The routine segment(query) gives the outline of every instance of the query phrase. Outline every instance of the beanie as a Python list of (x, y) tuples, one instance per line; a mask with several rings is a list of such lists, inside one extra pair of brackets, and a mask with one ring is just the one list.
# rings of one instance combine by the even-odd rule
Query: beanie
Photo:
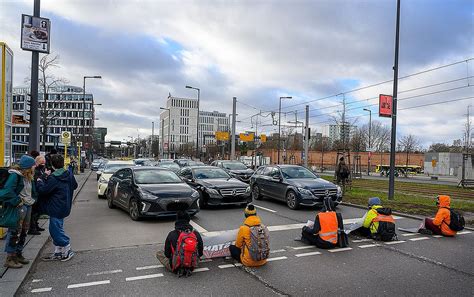
[(381, 199), (378, 197), (372, 197), (370, 198), (369, 198), (368, 202), (368, 206), (370, 207), (376, 205), (381, 205), (382, 203), (381, 204)]
[(178, 211), (177, 214), (176, 221), (185, 221), (189, 223), (190, 219), (190, 218), (189, 214), (185, 211)]
[(254, 215), (256, 215), (256, 210), (254, 206), (255, 205), (249, 204), (248, 204), (244, 211), (246, 217)]
[(19, 163), (20, 169), (29, 169), (35, 165), (35, 160), (31, 157), (27, 155), (23, 155), (20, 159)]

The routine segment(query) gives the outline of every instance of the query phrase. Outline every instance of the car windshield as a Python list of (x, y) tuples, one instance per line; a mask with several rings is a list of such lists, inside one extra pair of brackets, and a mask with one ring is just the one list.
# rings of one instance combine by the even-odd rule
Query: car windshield
[(226, 178), (230, 178), (230, 176), (223, 170), (219, 168), (197, 168), (195, 169), (194, 170), (194, 174), (197, 180), (198, 179), (213, 179)]
[(318, 177), (317, 176), (307, 169), (303, 167), (298, 167), (294, 166), (296, 167), (281, 167), (281, 171), (283, 175), (283, 177), (288, 179), (305, 178), (309, 178), (313, 179)]
[(138, 184), (159, 184), (176, 183), (180, 183), (184, 182), (172, 171), (160, 170), (137, 170), (134, 172), (135, 178), (135, 182)]
[(133, 164), (121, 163), (115, 163), (113, 164), (107, 164), (103, 172), (104, 173), (114, 173), (120, 169), (133, 166)]
[(164, 168), (178, 169), (181, 167), (175, 163), (171, 163), (168, 162), (164, 163), (160, 163), (156, 166)]
[(245, 170), (248, 168), (243, 163), (237, 162), (226, 162), (224, 163), (223, 164), (224, 168), (228, 169), (229, 170)]
[(203, 162), (197, 161), (190, 161), (186, 164), (189, 166), (200, 166), (205, 165)]

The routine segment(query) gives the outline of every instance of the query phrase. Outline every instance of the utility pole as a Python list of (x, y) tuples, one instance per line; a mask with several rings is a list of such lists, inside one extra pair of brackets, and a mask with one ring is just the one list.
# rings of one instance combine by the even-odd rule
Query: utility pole
[(164, 156), (164, 119), (161, 119), (161, 158), (165, 157)]
[(371, 110), (369, 109), (364, 108), (363, 110), (369, 112), (369, 124), (368, 141), (369, 150), (368, 155), (368, 164), (367, 173), (368, 177), (370, 175), (371, 157), (371, 150), (372, 152), (371, 143)]
[(236, 104), (237, 98), (235, 97), (233, 97), (233, 104), (232, 119), (232, 123), (231, 136), (230, 134), (231, 140), (231, 154), (230, 158), (231, 160), (235, 160), (235, 139), (236, 121)]
[(470, 109), (471, 105), (468, 105), (467, 108), (467, 114), (466, 131), (466, 154), (468, 154), (470, 153), (471, 141), (471, 128), (470, 113)]
[(346, 105), (345, 94), (343, 94), (343, 105), (342, 122), (342, 133), (341, 133), (343, 145), (343, 152), (347, 151), (346, 150), (346, 145), (345, 128), (345, 121)]
[(281, 141), (281, 100), (284, 99), (292, 99), (292, 97), (290, 96), (279, 97), (279, 111), (278, 128), (278, 149), (277, 160), (276, 164), (278, 164), (280, 163), (280, 159)]
[[(35, 150), (39, 151), (40, 135), (39, 103), (38, 100), (38, 74), (39, 56), (39, 52), (35, 51), (32, 51), (31, 78), (31, 87), (30, 85), (31, 93), (30, 111), (29, 140), (29, 151)], [(40, 17), (40, 0), (34, 0), (34, 5), (33, 16)]]
[(154, 121), (152, 121), (152, 132), (150, 144), (150, 156), (153, 157), (154, 157), (153, 151), (153, 147), (154, 131)]
[(309, 105), (306, 105), (305, 109), (306, 111), (305, 131), (304, 152), (305, 154), (304, 165), (306, 167), (308, 167), (308, 155), (309, 137)]
[(394, 200), (395, 165), (396, 136), (397, 105), (398, 85), (398, 66), (399, 44), (399, 34), (400, 12), (400, 0), (397, 0), (397, 8), (396, 27), (395, 50), (394, 66), (393, 68), (394, 72), (393, 89), (392, 115), (391, 139), (390, 162), (389, 185), (388, 200)]

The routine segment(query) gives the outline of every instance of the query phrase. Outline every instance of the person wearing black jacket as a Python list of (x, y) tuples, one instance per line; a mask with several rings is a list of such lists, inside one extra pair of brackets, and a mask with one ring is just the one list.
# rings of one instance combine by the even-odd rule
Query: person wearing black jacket
[[(33, 204), (30, 225), (28, 234), (33, 235), (41, 235), (40, 231), (45, 231), (45, 229), (40, 227), (38, 221), (41, 214), (40, 211), (40, 206), (41, 200), (40, 202), (41, 195), (38, 195), (37, 200), (35, 204)], [(35, 157), (36, 168), (35, 166), (34, 180), (35, 182), (39, 179), (43, 178), (45, 174), (45, 157), (39, 155)]]
[(172, 271), (171, 267), (172, 263), (173, 250), (176, 250), (177, 243), (180, 233), (189, 230), (193, 232), (196, 236), (198, 243), (198, 256), (202, 258), (203, 252), (203, 241), (201, 236), (198, 231), (194, 230), (190, 223), (190, 217), (188, 213), (184, 211), (178, 211), (175, 224), (175, 230), (170, 231), (165, 241), (165, 245), (164, 250), (159, 250), (156, 255), (157, 258), (163, 265), (168, 271)]
[(49, 150), (51, 151), (45, 155), (46, 164), (45, 165), (47, 169), (53, 172), (54, 170), (51, 163), (51, 158), (52, 156), (57, 154), (57, 150), (53, 148), (53, 149)]

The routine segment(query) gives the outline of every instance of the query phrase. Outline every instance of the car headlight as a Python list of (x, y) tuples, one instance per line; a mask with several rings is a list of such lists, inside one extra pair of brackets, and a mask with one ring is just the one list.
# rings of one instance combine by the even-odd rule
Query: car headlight
[(99, 178), (99, 183), (105, 184), (109, 183), (107, 182), (109, 181), (102, 176)]
[(251, 189), (249, 185), (246, 189), (246, 193), (250, 193)]
[(302, 188), (298, 188), (298, 190), (301, 194), (308, 195), (312, 195), (312, 192), (310, 190)]
[(339, 195), (337, 196), (342, 195), (342, 188), (339, 186), (337, 186), (337, 195)]
[(206, 188), (207, 193), (213, 195), (220, 195), (218, 190), (210, 188)]
[(157, 196), (145, 190), (141, 189), (139, 189), (139, 191), (141, 195), (142, 198), (146, 200), (154, 200), (158, 198)]
[(190, 196), (193, 198), (198, 198), (199, 197), (199, 193), (197, 191), (193, 191), (192, 195)]

